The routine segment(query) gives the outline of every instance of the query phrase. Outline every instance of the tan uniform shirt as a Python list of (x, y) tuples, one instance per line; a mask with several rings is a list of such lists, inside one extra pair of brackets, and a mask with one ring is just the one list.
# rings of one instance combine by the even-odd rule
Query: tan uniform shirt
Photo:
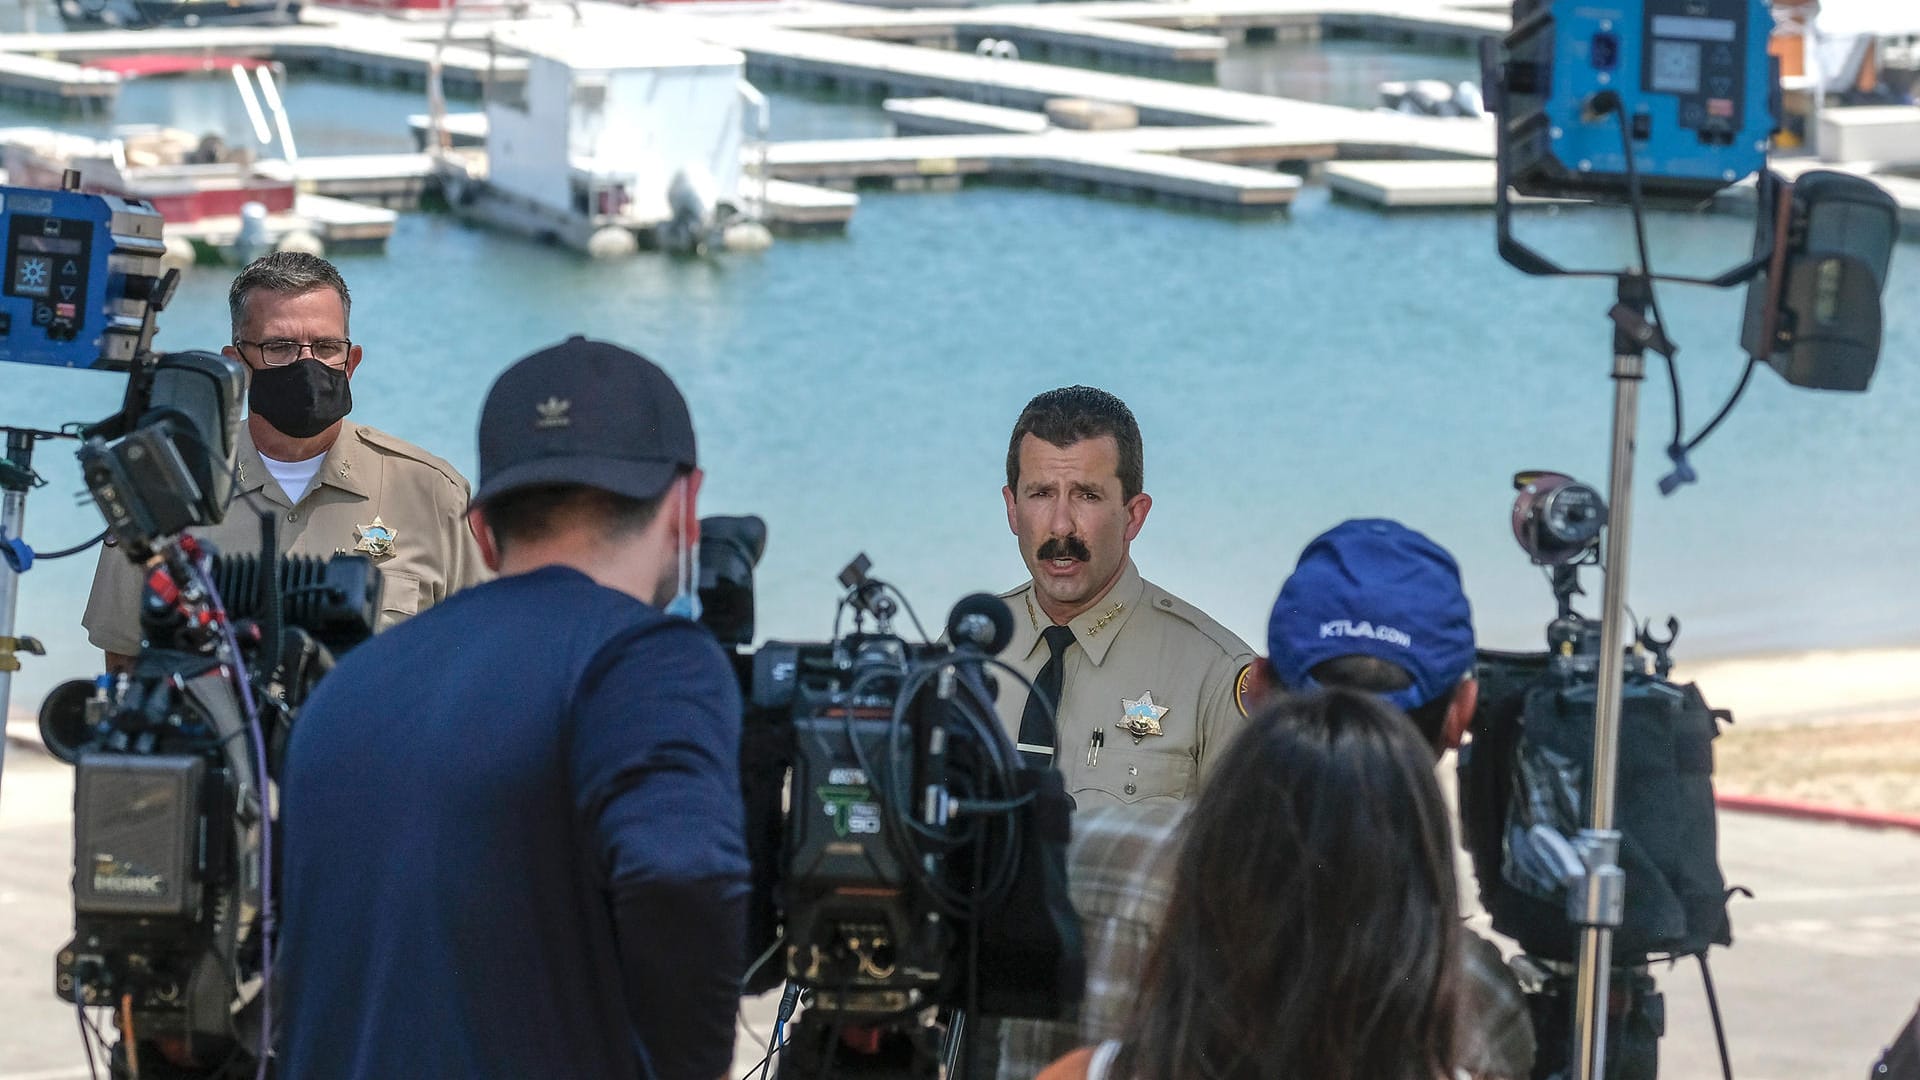
[[(1055, 761), (1079, 807), (1156, 798), (1183, 798), (1193, 793), (1208, 758), (1234, 736), (1246, 719), (1242, 698), (1253, 654), (1245, 643), (1196, 608), (1143, 579), (1129, 559), (1117, 584), (1099, 604), (1070, 622), (1076, 641), (1066, 648)], [(1051, 621), (1032, 596), (1032, 582), (1003, 595), (1012, 608), (1016, 632), (999, 657), (1033, 680), (1050, 656), (1041, 634)], [(1028, 692), (1024, 685), (1002, 672), (997, 708), (1010, 736), (1016, 740)], [(1130, 717), (1151, 733), (1136, 735), (1127, 727)]]
[[(294, 503), (268, 472), (244, 425), (241, 429), (236, 494), (223, 523), (191, 532), (214, 543), (222, 554), (257, 554), (261, 543), (258, 515), (247, 495), (278, 514), (278, 540), (282, 553), (324, 558), (341, 552), (371, 552), (384, 580), (378, 630), (386, 628), (442, 600), (455, 591), (487, 576), (464, 516), (470, 493), (468, 482), (448, 463), (396, 437), (348, 420), (304, 495)], [(116, 547), (104, 547), (83, 618), (91, 643), (105, 651), (131, 655), (141, 648), (138, 615), (143, 579), (140, 570)], [(380, 543), (380, 528), (390, 533), (390, 545)]]

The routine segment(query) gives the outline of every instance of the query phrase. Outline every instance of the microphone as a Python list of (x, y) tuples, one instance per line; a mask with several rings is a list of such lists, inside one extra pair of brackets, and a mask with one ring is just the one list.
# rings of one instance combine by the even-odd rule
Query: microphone
[(1007, 604), (997, 596), (985, 593), (975, 593), (961, 599), (950, 612), (946, 627), (948, 638), (955, 648), (975, 649), (988, 655), (997, 654), (1010, 642), (1014, 629), (1013, 615)]

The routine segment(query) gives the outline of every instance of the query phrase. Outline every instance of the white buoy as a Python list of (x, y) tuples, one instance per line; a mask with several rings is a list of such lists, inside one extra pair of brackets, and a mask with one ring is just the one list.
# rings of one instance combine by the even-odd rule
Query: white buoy
[(729, 225), (723, 230), (721, 241), (725, 250), (735, 252), (757, 252), (766, 250), (771, 246), (773, 239), (771, 232), (764, 224), (756, 221), (741, 221)]
[(587, 255), (595, 259), (612, 259), (632, 256), (637, 253), (638, 245), (636, 238), (630, 230), (619, 226), (604, 226), (591, 235), (586, 246)]
[(321, 238), (312, 232), (301, 229), (295, 229), (283, 235), (275, 245), (275, 251), (295, 251), (323, 258), (325, 252), (325, 245)]
[(197, 262), (197, 253), (191, 241), (182, 236), (172, 235), (164, 238), (165, 250), (161, 260), (162, 270), (177, 269), (183, 278), (191, 271)]

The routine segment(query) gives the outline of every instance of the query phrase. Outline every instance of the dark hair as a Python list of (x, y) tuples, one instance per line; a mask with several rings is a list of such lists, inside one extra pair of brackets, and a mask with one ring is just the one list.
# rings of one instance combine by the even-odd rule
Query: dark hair
[(245, 317), (247, 300), (253, 291), (264, 290), (291, 295), (299, 295), (322, 287), (334, 289), (340, 299), (344, 317), (350, 317), (351, 300), (347, 285), (335, 266), (323, 258), (301, 251), (278, 251), (257, 259), (244, 268), (231, 283), (228, 296), (232, 331), (237, 334)]
[(608, 540), (628, 536), (648, 528), (660, 509), (664, 496), (641, 500), (579, 484), (567, 484), (528, 487), (510, 490), (488, 500), (482, 508), (501, 553), (518, 543), (539, 539), (576, 522), (587, 522)]
[[(1375, 656), (1356, 654), (1331, 659), (1318, 664), (1309, 671), (1312, 678), (1323, 687), (1350, 689), (1378, 695), (1384, 695), (1405, 689), (1414, 683), (1411, 674), (1397, 664)], [(1406, 715), (1438, 754), (1444, 751), (1445, 726), (1448, 712), (1455, 697), (1460, 691), (1460, 685), (1456, 684), (1447, 693), (1407, 711)]]
[(1131, 500), (1143, 490), (1143, 444), (1137, 421), (1126, 405), (1114, 395), (1096, 388), (1077, 385), (1041, 393), (1028, 403), (1014, 426), (1007, 456), (1007, 485), (1018, 494), (1019, 458), (1023, 438), (1029, 433), (1056, 447), (1065, 448), (1085, 439), (1112, 436), (1118, 445), (1118, 473), (1124, 500)]
[(1395, 709), (1369, 694), (1333, 690), (1281, 699), (1262, 711), (1222, 753), (1182, 825), (1171, 893), (1113, 1075), (1146, 1080), (1438, 1080), (1451, 1075), (1459, 1015), (1461, 934), (1449, 823), (1428, 752)]

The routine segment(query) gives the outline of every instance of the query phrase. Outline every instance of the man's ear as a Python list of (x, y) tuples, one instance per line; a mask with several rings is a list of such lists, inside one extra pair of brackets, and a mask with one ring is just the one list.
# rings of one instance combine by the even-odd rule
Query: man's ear
[(1478, 684), (1475, 678), (1468, 676), (1458, 684), (1449, 703), (1443, 726), (1441, 750), (1457, 749), (1461, 744), (1473, 718), (1478, 702)]
[(501, 552), (495, 536), (485, 517), (484, 508), (475, 505), (467, 512), (467, 521), (468, 527), (475, 540), (484, 563), (491, 572), (498, 573), (501, 568)]

